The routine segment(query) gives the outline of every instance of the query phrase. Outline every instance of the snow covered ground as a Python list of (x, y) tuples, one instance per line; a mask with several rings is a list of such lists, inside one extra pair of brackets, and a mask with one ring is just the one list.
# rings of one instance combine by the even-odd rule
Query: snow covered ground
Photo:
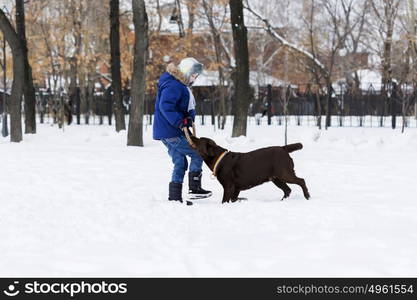
[[(116, 134), (113, 127), (95, 125), (66, 127), (64, 132), (47, 124), (39, 124), (37, 135), (25, 135), (23, 143), (13, 144), (0, 136), (0, 276), (22, 277), (37, 276), (407, 276), (417, 276), (417, 128), (407, 128), (405, 134), (386, 128), (333, 128), (320, 132), (312, 126), (289, 126), (289, 142), (302, 142), (305, 148), (292, 154), (297, 174), (305, 179), (312, 197), (309, 201), (304, 200), (300, 187), (292, 185), (293, 193), (289, 199), (281, 202), (282, 193), (271, 182), (240, 193), (249, 200), (221, 205), (222, 189), (218, 182), (210, 179), (209, 170), (205, 167), (203, 186), (214, 191), (213, 198), (202, 200), (192, 207), (168, 202), (166, 198), (172, 164), (163, 145), (151, 139), (151, 127), (146, 127), (144, 148), (126, 147), (126, 132)], [(214, 131), (212, 125), (198, 126), (198, 135), (211, 137), (219, 144), (233, 151), (247, 151), (266, 146), (283, 144), (283, 126), (249, 126), (248, 137), (230, 138), (231, 126), (224, 131)]]

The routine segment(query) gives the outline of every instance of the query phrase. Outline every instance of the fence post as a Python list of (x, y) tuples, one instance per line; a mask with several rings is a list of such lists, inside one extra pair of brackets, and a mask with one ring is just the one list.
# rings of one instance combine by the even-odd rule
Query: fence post
[(326, 124), (325, 128), (331, 127), (331, 117), (332, 113), (331, 108), (332, 102), (331, 104), (332, 90), (333, 92), (332, 87), (330, 83), (328, 86), (327, 92), (328, 91), (327, 99), (326, 104)]
[(45, 98), (42, 91), (40, 89), (39, 92), (39, 97), (38, 108), (40, 116), (40, 123), (43, 124), (44, 122), (44, 114), (46, 105), (43, 104), (45, 103), (44, 98)]
[(202, 99), (199, 103), (201, 115), (201, 125), (204, 125), (205, 121), (204, 123), (204, 103), (205, 99)]
[(108, 125), (112, 125), (112, 121), (113, 99), (113, 93), (111, 87), (111, 86), (106, 90), (105, 94), (106, 108), (106, 113), (108, 117)]
[(385, 114), (386, 108), (385, 110), (387, 99), (387, 94), (385, 89), (384, 91), (381, 95), (382, 99), (380, 100), (382, 101), (381, 106), (381, 112), (380, 121), (379, 123), (380, 127), (384, 127), (384, 120)]
[(301, 126), (301, 104), (298, 100), (296, 104), (297, 108), (297, 126)]
[[(368, 101), (369, 106), (373, 107), (369, 104), (371, 101), (371, 96), (375, 94), (375, 90), (372, 84), (370, 84), (368, 91)], [(373, 117), (374, 115), (371, 109), (370, 114), (370, 124), (372, 128), (373, 125)], [(377, 117), (377, 109), (376, 107), (376, 112), (375, 116)]]
[(268, 125), (271, 125), (272, 109), (272, 86), (273, 85), (269, 84), (267, 86), (267, 104), (268, 108), (267, 112), (268, 118)]
[(396, 127), (396, 113), (397, 115), (396, 106), (397, 87), (397, 86), (395, 82), (392, 82), (392, 91), (390, 99), (391, 105), (391, 117), (392, 129), (395, 129)]
[(361, 97), (359, 101), (359, 113), (358, 111), (359, 119), (359, 127), (362, 127), (363, 125), (363, 119), (364, 111), (363, 113), (364, 107), (364, 101), (362, 97)]
[(344, 107), (345, 85), (346, 84), (342, 82), (341, 84), (340, 82), (340, 90), (341, 96), (339, 120), (339, 126), (342, 127), (343, 127), (343, 123)]
[(81, 107), (81, 98), (80, 100), (81, 95), (80, 94), (81, 92), (79, 87), (77, 87), (75, 93), (75, 108), (77, 123), (77, 125), (80, 125)]
[(215, 125), (215, 121), (214, 106), (214, 99), (213, 99), (209, 102), (211, 102), (211, 122), (213, 126)]

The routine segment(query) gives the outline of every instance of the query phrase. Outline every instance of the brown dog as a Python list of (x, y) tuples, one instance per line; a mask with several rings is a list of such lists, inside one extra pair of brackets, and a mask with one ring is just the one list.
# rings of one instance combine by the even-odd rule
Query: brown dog
[(219, 146), (212, 140), (208, 138), (198, 138), (194, 136), (187, 136), (191, 145), (202, 157), (207, 166), (213, 171), (213, 175), (217, 177), (224, 189), (224, 193), (222, 203), (231, 201), (235, 202), (238, 198), (240, 191), (248, 189), (266, 182), (271, 181), (285, 193), (282, 200), (290, 195), (291, 190), (287, 183), (296, 184), (301, 187), (305, 198), (309, 199), (310, 196), (304, 180), (295, 176), (294, 165), (289, 153), (303, 148), (301, 143), (292, 144), (281, 147), (278, 146), (263, 148), (246, 153), (230, 152)]

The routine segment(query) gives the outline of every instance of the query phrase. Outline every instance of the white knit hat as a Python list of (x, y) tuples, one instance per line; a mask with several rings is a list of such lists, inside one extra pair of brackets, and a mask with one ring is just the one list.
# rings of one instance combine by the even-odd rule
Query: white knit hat
[(186, 77), (187, 81), (189, 79), (191, 75), (196, 74), (201, 74), (203, 70), (203, 65), (196, 60), (195, 58), (189, 57), (187, 58), (182, 59), (178, 66), (178, 68), (182, 74)]

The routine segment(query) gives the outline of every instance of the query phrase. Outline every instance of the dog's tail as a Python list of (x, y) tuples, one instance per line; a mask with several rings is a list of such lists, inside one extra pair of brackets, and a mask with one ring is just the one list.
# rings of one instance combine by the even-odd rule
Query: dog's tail
[(295, 144), (291, 144), (283, 146), (281, 147), (289, 153), (302, 149), (303, 147), (301, 143), (293, 143)]

